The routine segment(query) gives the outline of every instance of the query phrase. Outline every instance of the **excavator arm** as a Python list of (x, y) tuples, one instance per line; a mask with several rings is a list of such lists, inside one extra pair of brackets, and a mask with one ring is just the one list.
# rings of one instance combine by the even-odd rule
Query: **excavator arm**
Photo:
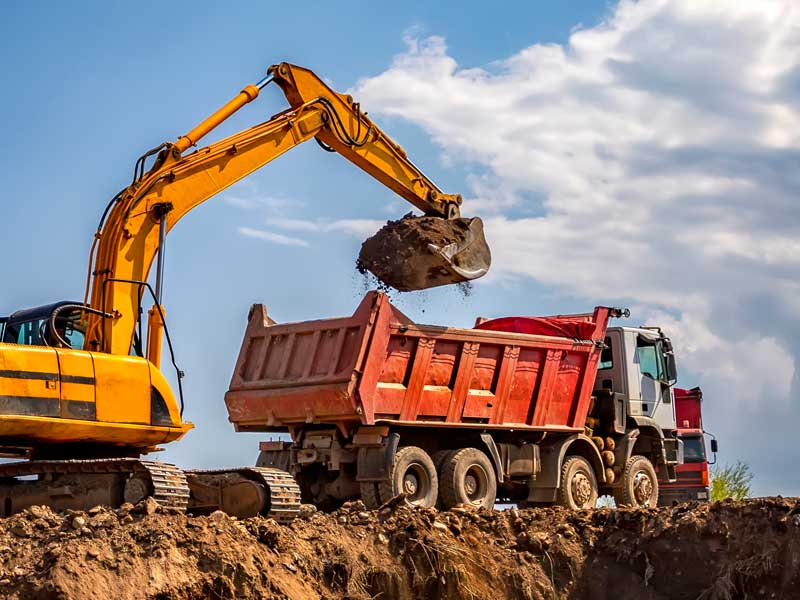
[[(188, 133), (147, 153), (137, 162), (133, 182), (112, 200), (100, 225), (90, 256), (89, 279), (87, 283), (87, 326), (84, 349), (120, 355), (129, 354), (140, 317), (140, 309), (152, 263), (163, 247), (165, 236), (188, 211), (298, 145), (315, 137), (324, 148), (337, 152), (387, 186), (426, 214), (452, 219), (459, 217), (461, 196), (442, 193), (407, 157), (405, 151), (378, 128), (349, 96), (336, 93), (309, 70), (282, 63), (269, 68), (267, 77), (255, 85), (251, 85)], [(272, 81), (280, 85), (291, 107), (263, 123), (185, 155), (202, 138), (243, 106), (256, 98), (262, 88)], [(159, 365), (161, 329), (163, 325), (159, 273), (156, 284), (155, 305), (150, 315), (148, 357), (155, 365)], [(153, 166), (145, 173), (145, 161), (155, 155)]]

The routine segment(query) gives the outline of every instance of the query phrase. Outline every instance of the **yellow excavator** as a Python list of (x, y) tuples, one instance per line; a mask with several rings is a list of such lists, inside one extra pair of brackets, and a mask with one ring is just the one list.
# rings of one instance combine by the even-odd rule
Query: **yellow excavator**
[[(162, 304), (165, 236), (187, 212), (295, 146), (313, 138), (327, 151), (337, 152), (428, 215), (459, 222), (468, 235), (446, 248), (420, 248), (411, 259), (419, 288), (464, 281), (486, 273), (490, 258), (479, 219), (460, 219), (461, 196), (442, 193), (407, 157), (403, 149), (382, 132), (349, 96), (334, 92), (310, 70), (284, 63), (270, 67), (265, 78), (242, 91), (187, 134), (146, 152), (136, 163), (132, 182), (111, 200), (101, 218), (90, 255), (84, 302), (62, 302), (17, 312), (0, 320), (0, 456), (21, 459), (0, 464), (0, 514), (7, 515), (39, 503), (58, 510), (87, 508), (99, 504), (114, 506), (153, 497), (160, 505), (200, 513), (220, 509), (238, 516), (265, 514), (280, 520), (290, 520), (299, 508), (299, 489), (289, 474), (278, 469), (250, 467), (212, 471), (185, 471), (169, 464), (140, 457), (184, 436), (194, 425), (183, 420), (182, 372), (176, 366)], [(290, 107), (263, 123), (188, 153), (203, 137), (253, 99), (272, 81), (283, 90)], [(167, 342), (179, 387), (176, 397), (160, 369), (163, 337)], [(155, 260), (155, 286), (147, 281)], [(152, 301), (152, 307), (144, 318), (143, 303)]]

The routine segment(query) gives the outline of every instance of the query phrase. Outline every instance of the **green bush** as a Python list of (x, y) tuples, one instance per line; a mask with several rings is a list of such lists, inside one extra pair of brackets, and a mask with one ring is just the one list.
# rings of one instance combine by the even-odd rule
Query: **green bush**
[(711, 501), (717, 501), (729, 498), (740, 500), (749, 496), (751, 492), (751, 488), (750, 484), (753, 478), (748, 464), (742, 461), (738, 461), (732, 465), (712, 467), (710, 474), (710, 497)]

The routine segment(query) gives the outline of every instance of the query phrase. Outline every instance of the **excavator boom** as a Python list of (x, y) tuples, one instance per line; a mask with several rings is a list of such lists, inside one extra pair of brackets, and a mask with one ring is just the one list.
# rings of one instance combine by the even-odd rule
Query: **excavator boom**
[[(349, 96), (336, 93), (309, 70), (283, 63), (269, 67), (267, 78), (248, 87), (188, 133), (151, 151), (156, 161), (145, 174), (146, 154), (137, 164), (135, 180), (114, 199), (102, 228), (98, 232), (90, 261), (91, 293), (87, 282), (88, 304), (98, 312), (89, 315), (85, 349), (120, 355), (130, 351), (147, 277), (167, 233), (191, 209), (303, 142), (315, 138), (325, 148), (339, 153), (428, 215), (453, 220), (460, 218), (461, 195), (444, 193), (409, 160), (404, 150), (377, 127)], [(469, 233), (448, 249), (426, 246), (404, 256), (403, 269), (415, 272), (411, 282), (394, 283), (400, 289), (415, 289), (458, 282), (484, 275), (491, 257), (480, 227), (455, 227), (453, 231)], [(258, 95), (260, 90), (273, 80), (281, 88), (292, 107), (261, 124), (183, 156), (209, 132)], [(150, 336), (150, 360), (157, 365), (158, 336)], [(161, 315), (151, 314), (150, 324), (157, 329)], [(461, 257), (470, 257), (470, 264), (462, 264), (454, 250), (461, 249)], [(157, 278), (156, 303), (160, 305), (160, 274)]]

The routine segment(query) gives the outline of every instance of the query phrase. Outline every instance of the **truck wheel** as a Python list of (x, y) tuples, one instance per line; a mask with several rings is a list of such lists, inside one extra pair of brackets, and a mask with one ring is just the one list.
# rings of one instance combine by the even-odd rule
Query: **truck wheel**
[(486, 454), (475, 448), (464, 448), (450, 454), (442, 464), (439, 491), (443, 508), (448, 509), (460, 504), (464, 504), (491, 509), (494, 505), (496, 499), (497, 483), (493, 466)]
[(638, 507), (656, 507), (658, 503), (658, 482), (655, 470), (650, 460), (642, 455), (634, 455), (626, 463), (622, 475), (621, 487), (615, 490), (614, 497), (617, 506)]
[(412, 505), (424, 508), (429, 508), (436, 505), (438, 494), (438, 478), (434, 464), (430, 456), (421, 448), (413, 446), (406, 446), (399, 449), (396, 454), (393, 468), (388, 480), (379, 483), (379, 494), (382, 501), (386, 502), (401, 493), (405, 493), (407, 502)]
[(560, 483), (557, 493), (557, 504), (573, 509), (590, 509), (595, 508), (598, 497), (598, 486), (596, 476), (589, 462), (581, 456), (570, 456), (564, 461), (561, 471)]
[(361, 499), (367, 509), (372, 510), (379, 508), (382, 504), (379, 493), (379, 488), (378, 484), (372, 481), (360, 482), (360, 491)]

